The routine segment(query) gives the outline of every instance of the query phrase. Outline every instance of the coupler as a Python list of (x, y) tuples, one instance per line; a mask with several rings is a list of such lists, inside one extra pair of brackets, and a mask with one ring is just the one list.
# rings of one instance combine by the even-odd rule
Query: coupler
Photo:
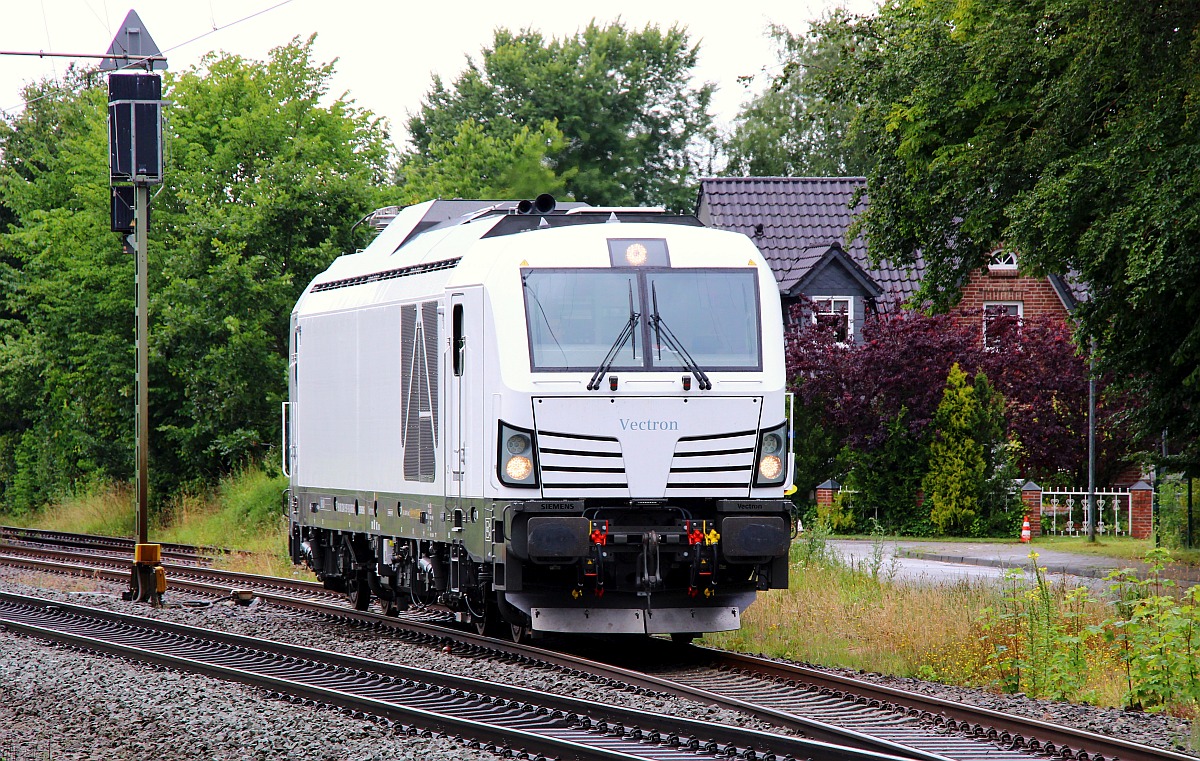
[(135, 556), (131, 574), (129, 591), (123, 593), (122, 598), (127, 601), (148, 602), (156, 607), (161, 606), (163, 594), (167, 589), (165, 570), (161, 565), (161, 544), (135, 544)]

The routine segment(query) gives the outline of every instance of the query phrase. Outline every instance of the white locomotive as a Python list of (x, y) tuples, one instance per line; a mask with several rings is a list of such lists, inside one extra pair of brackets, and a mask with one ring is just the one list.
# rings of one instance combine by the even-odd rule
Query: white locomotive
[(413, 604), (438, 604), (482, 630), (506, 627), (516, 639), (532, 632), (670, 633), (685, 640), (702, 632), (735, 629), (759, 589), (786, 588), (790, 524), (786, 493), (793, 459), (785, 407), (783, 335), (776, 282), (753, 243), (743, 235), (703, 228), (696, 219), (651, 209), (600, 209), (541, 197), (535, 202), (433, 201), (402, 209), (363, 252), (340, 257), (307, 287), (291, 315), (290, 399), (283, 412), (292, 560), (307, 563), (329, 587), (343, 589), (360, 610), (374, 597), (392, 614)]

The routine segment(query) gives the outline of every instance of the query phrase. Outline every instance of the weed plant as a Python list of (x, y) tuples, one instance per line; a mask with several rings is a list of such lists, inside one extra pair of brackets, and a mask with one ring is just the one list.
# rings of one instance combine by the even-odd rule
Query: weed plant
[(993, 683), (1006, 693), (1023, 692), (1037, 697), (1097, 703), (1098, 695), (1092, 682), (1093, 660), (1106, 654), (1096, 647), (1103, 629), (1099, 622), (1102, 610), (1085, 587), (1068, 588), (1050, 584), (1044, 567), (1036, 565), (1038, 554), (1031, 551), (1032, 583), (1021, 568), (1005, 571), (1001, 599), (998, 605), (984, 608), (979, 621), (981, 641), (986, 644), (989, 655), (985, 669)]
[(901, 582), (894, 579), (897, 566), (886, 557), (882, 532), (874, 534), (870, 556), (857, 564), (850, 563), (828, 543), (828, 532), (819, 526), (801, 535), (792, 547), (789, 589), (764, 593), (744, 614), (740, 631), (705, 635), (706, 643), (720, 647), (824, 665), (935, 679), (951, 683), (974, 685), (985, 683), (986, 653), (976, 635), (972, 618), (990, 598), (986, 585), (966, 581), (948, 586)]
[(1169, 712), (1181, 716), (1195, 716), (1200, 705), (1200, 586), (1179, 594), (1174, 582), (1160, 573), (1172, 561), (1169, 551), (1156, 549), (1147, 552), (1148, 575), (1140, 579), (1133, 570), (1115, 571), (1106, 578), (1111, 593), (1107, 602), (1094, 599), (1086, 588), (1053, 587), (1047, 580), (1046, 569), (1037, 565), (1037, 552), (1031, 552), (1032, 581), (1019, 569), (1007, 572), (1001, 602), (983, 609), (978, 625), (988, 653), (986, 670), (995, 686), (1008, 693), (1023, 692), (1035, 697), (1122, 705), (1134, 709)]

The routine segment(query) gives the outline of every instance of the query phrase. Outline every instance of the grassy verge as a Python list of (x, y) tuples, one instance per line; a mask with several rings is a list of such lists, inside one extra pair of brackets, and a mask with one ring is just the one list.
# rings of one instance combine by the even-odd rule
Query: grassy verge
[[(853, 568), (815, 535), (793, 545), (790, 588), (766, 593), (743, 615), (741, 631), (706, 635), (705, 644), (824, 665), (913, 677), (1047, 698), (1166, 711), (1183, 716), (1196, 716), (1200, 695), (1200, 593), (1181, 594), (1162, 583), (1119, 574), (1108, 580), (1113, 592), (1102, 599), (1049, 580), (1035, 565), (1036, 551), (1027, 570), (1010, 572), (1001, 582), (918, 583), (896, 579), (882, 552), (882, 539), (877, 538), (878, 553)], [(1148, 553), (1152, 565), (1163, 566), (1162, 550)]]
[[(218, 566), (232, 570), (289, 577), (310, 578), (309, 574), (292, 566), (287, 551), (287, 524), (281, 509), (281, 495), (287, 484), (285, 477), (269, 475), (260, 468), (250, 467), (222, 480), (213, 491), (186, 495), (177, 499), (165, 510), (151, 519), (150, 541), (178, 543), (235, 551), (219, 557)], [(82, 494), (71, 496), (33, 515), (5, 521), (29, 527), (70, 532), (130, 537), (135, 534), (133, 491), (126, 485), (102, 485)]]

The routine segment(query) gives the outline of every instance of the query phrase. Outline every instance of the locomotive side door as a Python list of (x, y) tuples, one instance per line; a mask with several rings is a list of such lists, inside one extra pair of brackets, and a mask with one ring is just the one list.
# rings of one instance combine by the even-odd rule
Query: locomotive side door
[(446, 399), (446, 491), (447, 509), (452, 517), (452, 536), (462, 537), (462, 527), (472, 519), (471, 498), (481, 496), (481, 486), (477, 483), (482, 451), (477, 451), (475, 429), (480, 425), (478, 388), (483, 376), (482, 325), (481, 299), (478, 290), (451, 294), (449, 301), (448, 335), (450, 356), (444, 366), (450, 371), (443, 374), (447, 378)]

